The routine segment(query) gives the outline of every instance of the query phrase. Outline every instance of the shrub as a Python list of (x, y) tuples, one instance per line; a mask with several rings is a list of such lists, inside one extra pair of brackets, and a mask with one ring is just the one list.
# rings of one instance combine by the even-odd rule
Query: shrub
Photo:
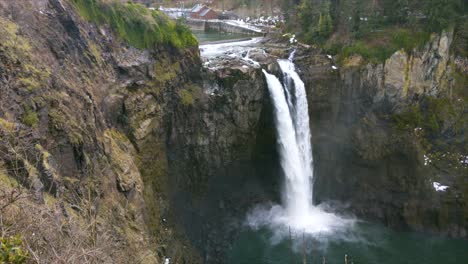
[(410, 106), (407, 110), (393, 116), (393, 120), (399, 130), (409, 130), (417, 128), (421, 128), (431, 137), (435, 137), (440, 134), (444, 130), (451, 130), (451, 133), (455, 134), (460, 132), (458, 128), (463, 126), (463, 113), (456, 109), (456, 105), (447, 98), (442, 98), (424, 97), (418, 104)]
[(1, 237), (0, 240), (0, 263), (11, 263), (16, 264), (25, 263), (28, 255), (26, 251), (25, 251), (21, 248), (22, 244), (22, 239), (18, 236), (14, 236), (16, 237)]
[(140, 49), (153, 48), (158, 45), (168, 45), (177, 48), (184, 48), (198, 45), (197, 41), (189, 29), (181, 23), (172, 21), (161, 12), (154, 10), (150, 10), (142, 5), (129, 2), (123, 3), (111, 0), (107, 1), (101, 0), (70, 0), (78, 13), (86, 20), (101, 25), (109, 25), (120, 39), (125, 41), (132, 46)]
[(400, 29), (393, 33), (392, 38), (392, 44), (395, 48), (400, 49), (404, 49), (408, 53), (412, 53), (413, 49), (417, 48), (421, 48), (429, 41), (430, 37), (430, 33), (425, 31), (413, 31), (405, 29)]
[(457, 24), (454, 31), (454, 40), (452, 46), (453, 49), (455, 54), (458, 55), (465, 57), (468, 57), (468, 15), (465, 15), (461, 22)]
[(31, 127), (36, 127), (39, 121), (39, 119), (37, 113), (32, 110), (28, 107), (27, 108), (26, 106), (25, 111), (22, 117), (22, 122), (27, 125)]
[(408, 54), (412, 53), (414, 49), (420, 49), (429, 41), (431, 33), (424, 31), (419, 31), (399, 28), (401, 29), (389, 29), (378, 34), (372, 34), (367, 36), (362, 40), (357, 41), (343, 49), (344, 58), (357, 53), (367, 60), (375, 63), (379, 63), (383, 62), (391, 56), (392, 54), (401, 49), (405, 50)]
[(394, 47), (385, 45), (381, 45), (373, 47), (368, 45), (361, 41), (358, 41), (352, 45), (344, 48), (343, 53), (344, 57), (348, 57), (354, 54), (358, 54), (367, 60), (374, 63), (379, 63), (383, 62), (393, 54), (398, 49)]

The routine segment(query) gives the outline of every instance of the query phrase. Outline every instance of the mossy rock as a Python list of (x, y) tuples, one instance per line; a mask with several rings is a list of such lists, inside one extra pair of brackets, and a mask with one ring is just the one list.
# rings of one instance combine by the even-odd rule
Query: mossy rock
[(17, 65), (19, 68), (19, 72), (17, 80), (17, 84), (31, 92), (41, 87), (46, 85), (50, 75), (50, 69), (42, 64), (34, 61), (33, 47), (30, 42), (25, 36), (21, 35), (19, 26), (11, 21), (0, 18), (0, 52), (13, 64)]
[(140, 187), (141, 185), (139, 181), (140, 179), (140, 175), (135, 163), (132, 157), (136, 154), (130, 141), (125, 135), (114, 129), (109, 129), (105, 131), (104, 136), (108, 143), (108, 147), (107, 151), (110, 157), (112, 169), (117, 175), (116, 183), (119, 190), (123, 192), (127, 192)]
[(187, 90), (180, 90), (179, 93), (179, 95), (181, 99), (181, 103), (186, 106), (190, 106), (194, 104), (194, 100), (195, 101), (191, 91)]
[(190, 106), (194, 105), (196, 101), (201, 99), (202, 98), (203, 98), (202, 92), (202, 88), (195, 84), (188, 83), (183, 86), (178, 90), (178, 94), (180, 99), (180, 102), (185, 106)]

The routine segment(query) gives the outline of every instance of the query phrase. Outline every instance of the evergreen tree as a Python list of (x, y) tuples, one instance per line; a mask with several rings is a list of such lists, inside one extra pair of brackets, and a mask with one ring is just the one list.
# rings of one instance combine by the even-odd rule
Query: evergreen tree
[(333, 33), (333, 26), (332, 19), (330, 13), (327, 13), (326, 17), (325, 15), (325, 24), (326, 32), (326, 36), (328, 36)]
[(430, 31), (438, 32), (454, 24), (456, 20), (459, 15), (457, 11), (463, 12), (463, 8), (462, 3), (458, 0), (427, 0), (426, 4), (424, 8), (425, 14), (427, 18), (427, 26)]
[(298, 16), (299, 16), (301, 23), (302, 29), (308, 29), (313, 23), (314, 13), (312, 3), (310, 0), (303, 0), (299, 8)]
[(319, 17), (318, 28), (318, 32), (319, 36), (324, 36), (326, 32), (326, 24), (322, 15), (321, 13)]

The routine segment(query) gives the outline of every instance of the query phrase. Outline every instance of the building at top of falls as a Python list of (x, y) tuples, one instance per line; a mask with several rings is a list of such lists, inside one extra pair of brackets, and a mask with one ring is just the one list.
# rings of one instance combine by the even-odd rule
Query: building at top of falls
[(201, 4), (197, 4), (191, 9), (190, 14), (190, 18), (195, 19), (200, 19), (207, 20), (218, 19), (218, 13), (212, 9), (205, 5)]

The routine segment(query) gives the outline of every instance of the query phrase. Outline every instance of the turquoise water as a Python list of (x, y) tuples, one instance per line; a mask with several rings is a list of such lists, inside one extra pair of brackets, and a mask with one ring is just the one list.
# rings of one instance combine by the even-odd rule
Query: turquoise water
[(290, 241), (288, 234), (280, 243), (273, 243), (273, 233), (267, 229), (253, 230), (247, 229), (241, 233), (239, 237), (228, 254), (228, 264), (303, 264), (304, 243), (307, 249), (307, 263), (323, 263), (323, 256), (328, 264), (345, 263), (345, 254), (348, 255), (348, 263), (401, 264), (468, 264), (468, 241), (464, 240), (443, 238), (408, 232), (396, 232), (382, 226), (366, 223), (360, 223), (351, 231), (340, 238), (323, 236), (315, 239), (304, 237), (300, 234), (292, 234)]
[(200, 43), (204, 43), (216, 41), (227, 40), (249, 38), (250, 36), (242, 34), (229, 33), (213, 32), (208, 32), (195, 30), (191, 30)]

